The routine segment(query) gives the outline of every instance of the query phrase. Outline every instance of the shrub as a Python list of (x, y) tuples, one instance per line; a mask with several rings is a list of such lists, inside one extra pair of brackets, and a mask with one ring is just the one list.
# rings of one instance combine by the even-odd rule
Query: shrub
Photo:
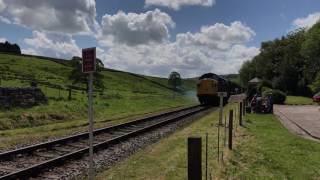
[(275, 90), (269, 89), (271, 90), (267, 90), (263, 92), (263, 96), (268, 96), (266, 95), (272, 94), (273, 102), (275, 104), (284, 104), (284, 103), (286, 99), (286, 94), (283, 92), (279, 90)]
[(261, 92), (264, 93), (266, 91), (272, 91), (272, 88), (264, 86), (262, 87), (261, 88)]
[(263, 88), (267, 88), (272, 89), (273, 88), (272, 83), (272, 82), (267, 80), (263, 80), (257, 85), (259, 86), (257, 86), (259, 91), (262, 92), (263, 92)]

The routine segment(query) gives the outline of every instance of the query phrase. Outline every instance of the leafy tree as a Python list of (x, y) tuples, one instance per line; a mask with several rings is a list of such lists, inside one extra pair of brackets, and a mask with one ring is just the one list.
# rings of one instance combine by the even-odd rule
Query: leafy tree
[(316, 77), (312, 84), (310, 86), (313, 92), (319, 92), (320, 90), (320, 72), (318, 72)]
[[(82, 58), (78, 57), (74, 56), (71, 61), (71, 65), (73, 68), (69, 76), (69, 79), (72, 80), (72, 84), (83, 84), (85, 85), (87, 90), (88, 90), (88, 74), (82, 72)], [(103, 90), (105, 87), (103, 81), (103, 75), (100, 73), (104, 67), (104, 65), (101, 60), (97, 58), (96, 60), (96, 64), (97, 70), (98, 71), (94, 72), (94, 79), (93, 84), (96, 88), (101, 89)]]
[(21, 50), (19, 46), (16, 44), (12, 44), (7, 41), (4, 43), (0, 43), (0, 52), (6, 52), (10, 53), (21, 54)]
[(177, 89), (181, 84), (181, 77), (179, 73), (174, 71), (175, 72), (171, 72), (169, 76), (168, 83), (168, 84), (174, 88), (176, 91)]
[(301, 52), (305, 59), (305, 65), (304, 74), (306, 78), (309, 82), (312, 82), (315, 78), (317, 74), (317, 72), (320, 72), (320, 22), (316, 24), (306, 32), (305, 40), (302, 45)]
[[(180, 74), (177, 72), (174, 71), (170, 73), (168, 80), (168, 84), (173, 87), (174, 91), (175, 91), (176, 91), (177, 91), (179, 86), (181, 86), (182, 83)], [(175, 92), (173, 93), (173, 97), (175, 98)]]
[[(263, 42), (261, 45), (260, 53), (250, 61), (245, 62), (242, 66), (240, 70), (240, 78), (241, 82), (245, 85), (248, 81), (254, 77), (258, 77), (265, 80), (271, 81), (274, 88), (279, 89), (290, 94), (297, 95), (308, 95), (310, 91), (309, 90), (308, 85), (315, 77), (306, 77), (306, 74), (309, 74), (311, 72), (320, 71), (316, 68), (311, 68), (306, 65), (311, 61), (304, 57), (306, 53), (302, 50), (305, 43), (308, 32), (303, 29), (298, 29), (298, 30), (291, 32), (287, 35), (280, 38), (272, 41)], [(320, 38), (316, 41), (320, 42)], [(316, 34), (320, 35), (320, 32)], [(304, 54), (300, 53), (304, 52)]]

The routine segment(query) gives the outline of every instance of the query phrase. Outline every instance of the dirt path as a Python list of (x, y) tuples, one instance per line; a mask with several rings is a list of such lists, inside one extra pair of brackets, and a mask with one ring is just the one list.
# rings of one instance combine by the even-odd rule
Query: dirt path
[(292, 132), (300, 136), (320, 142), (320, 106), (307, 105), (303, 106), (295, 106), (279, 105), (275, 105), (274, 108), (274, 113), (279, 119), (284, 126)]

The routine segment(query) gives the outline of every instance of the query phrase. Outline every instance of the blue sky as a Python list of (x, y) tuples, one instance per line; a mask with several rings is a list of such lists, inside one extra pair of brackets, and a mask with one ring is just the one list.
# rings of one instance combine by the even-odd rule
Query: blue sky
[(0, 41), (6, 40), (19, 44), (22, 49), (23, 53), (35, 54), (69, 59), (74, 55), (80, 55), (81, 48), (96, 46), (98, 50), (98, 55), (108, 67), (138, 73), (159, 76), (166, 76), (170, 71), (177, 70), (185, 77), (190, 77), (211, 71), (219, 74), (236, 73), (243, 62), (250, 59), (259, 53), (259, 48), (262, 41), (271, 40), (286, 34), (291, 30), (302, 27), (310, 27), (320, 18), (320, 1), (314, 0), (270, 0), (266, 1), (248, 0), (96, 0), (71, 0), (67, 3), (62, 0), (51, 1), (37, 0), (30, 1), (20, 0), (0, 0)]

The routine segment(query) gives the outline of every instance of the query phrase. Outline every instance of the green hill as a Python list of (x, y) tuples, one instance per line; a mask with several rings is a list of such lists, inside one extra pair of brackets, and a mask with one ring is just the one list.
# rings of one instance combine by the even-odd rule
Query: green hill
[[(72, 100), (68, 102), (68, 89), (72, 82), (68, 77), (72, 69), (70, 61), (58, 59), (25, 55), (0, 54), (0, 71), (1, 87), (28, 87), (32, 81), (36, 81), (39, 87), (49, 99), (48, 105), (42, 105), (27, 109), (18, 108), (9, 110), (0, 110), (0, 130), (6, 130), (10, 129), (32, 127), (51, 124), (61, 123), (65, 123), (65, 127), (73, 125), (82, 125), (86, 123), (87, 111), (87, 99), (85, 89), (85, 85), (78, 84), (74, 85), (72, 92)], [(95, 92), (94, 97), (95, 118), (97, 122), (105, 122), (113, 119), (140, 114), (172, 107), (188, 105), (196, 102), (194, 97), (190, 97), (181, 93), (176, 99), (172, 99), (173, 90), (167, 84), (167, 79), (154, 77), (145, 76), (109, 69), (104, 69), (101, 73), (103, 76), (103, 82), (106, 88), (101, 92)], [(195, 87), (195, 82), (191, 80), (184, 80), (182, 89), (186, 92), (194, 91)]]

